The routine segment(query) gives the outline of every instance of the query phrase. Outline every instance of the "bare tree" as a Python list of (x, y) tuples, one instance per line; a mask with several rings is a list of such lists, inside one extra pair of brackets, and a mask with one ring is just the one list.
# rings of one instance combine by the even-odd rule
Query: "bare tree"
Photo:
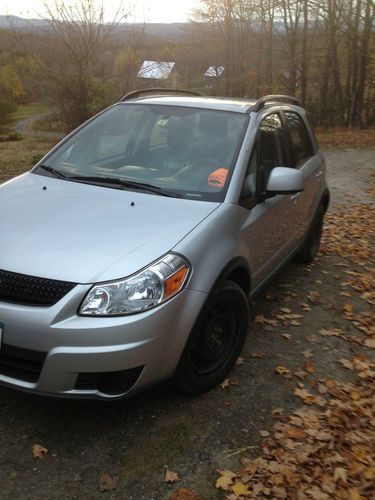
[(103, 83), (96, 76), (98, 70), (97, 65), (101, 55), (107, 46), (111, 35), (120, 21), (128, 15), (120, 4), (110, 22), (105, 22), (105, 10), (103, 4), (96, 6), (93, 0), (78, 0), (72, 4), (67, 3), (61, 0), (55, 0), (53, 4), (46, 1), (45, 6), (47, 14), (45, 18), (49, 28), (47, 33), (48, 45), (44, 51), (45, 57), (53, 53), (53, 61), (50, 56), (43, 58), (42, 76), (50, 88), (67, 130), (71, 130), (89, 117), (98, 106), (105, 93), (103, 89)]

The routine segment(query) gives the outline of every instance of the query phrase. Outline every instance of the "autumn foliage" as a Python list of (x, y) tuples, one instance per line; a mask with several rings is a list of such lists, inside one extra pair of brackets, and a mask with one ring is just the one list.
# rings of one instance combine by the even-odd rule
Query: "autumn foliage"
[[(341, 317), (351, 323), (358, 334), (348, 335), (339, 328), (317, 328), (317, 334), (322, 337), (334, 337), (350, 344), (353, 356), (337, 359), (337, 375), (336, 379), (321, 376), (311, 360), (309, 351), (303, 351), (306, 361), (297, 372), (283, 366), (275, 366), (276, 373), (296, 383), (293, 394), (304, 404), (290, 415), (285, 415), (283, 408), (274, 408), (273, 413), (275, 423), (272, 432), (262, 431), (261, 435), (264, 439), (255, 458), (243, 456), (241, 460), (241, 468), (237, 471), (220, 470), (216, 488), (226, 491), (228, 500), (248, 498), (267, 498), (327, 500), (331, 498), (357, 500), (375, 498), (375, 365), (373, 358), (375, 343), (374, 305), (375, 301), (375, 277), (373, 263), (373, 246), (375, 239), (375, 224), (374, 209), (372, 205), (360, 204), (353, 207), (342, 206), (337, 210), (327, 214), (324, 240), (321, 253), (327, 256), (341, 257), (336, 266), (343, 268), (346, 279), (340, 283), (340, 295), (342, 299)], [(257, 317), (258, 323), (273, 328), (282, 322), (298, 321), (287, 310), (272, 319)], [(313, 304), (316, 297), (306, 297), (306, 305)], [(354, 298), (359, 300), (360, 306), (354, 306)], [(346, 369), (346, 375), (350, 374), (350, 382), (342, 373)]]

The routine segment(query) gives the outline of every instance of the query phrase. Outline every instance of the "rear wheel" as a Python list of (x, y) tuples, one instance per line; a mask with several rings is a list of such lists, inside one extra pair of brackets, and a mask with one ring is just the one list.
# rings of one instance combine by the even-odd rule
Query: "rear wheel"
[(315, 258), (318, 252), (320, 245), (322, 234), (324, 221), (324, 217), (325, 213), (324, 209), (321, 205), (315, 215), (312, 225), (305, 241), (302, 247), (296, 255), (295, 260), (302, 263), (311, 263)]
[(225, 281), (214, 290), (201, 312), (185, 347), (176, 372), (176, 385), (184, 392), (191, 394), (197, 394), (205, 391), (215, 386), (223, 380), (233, 366), (243, 347), (246, 337), (248, 325), (248, 301), (242, 289), (233, 282)]

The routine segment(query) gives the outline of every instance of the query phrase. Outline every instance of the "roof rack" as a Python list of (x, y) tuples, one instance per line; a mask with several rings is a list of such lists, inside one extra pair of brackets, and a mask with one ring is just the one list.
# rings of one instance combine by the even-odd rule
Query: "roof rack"
[(300, 101), (295, 97), (284, 95), (268, 95), (258, 99), (253, 108), (251, 108), (251, 111), (257, 112), (261, 110), (266, 104), (270, 102), (287, 103), (298, 105), (300, 105)]
[(197, 93), (189, 90), (184, 89), (162, 88), (149, 88), (147, 89), (142, 89), (133, 91), (123, 96), (120, 102), (122, 102), (140, 97), (145, 94), (154, 94), (158, 95), (162, 94), (163, 95), (178, 94), (194, 96), (201, 96)]

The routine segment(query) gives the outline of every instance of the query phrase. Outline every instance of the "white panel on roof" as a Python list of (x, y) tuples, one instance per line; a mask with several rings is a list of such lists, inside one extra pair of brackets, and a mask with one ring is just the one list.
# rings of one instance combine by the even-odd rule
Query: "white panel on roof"
[(175, 62), (170, 62), (148, 61), (144, 61), (137, 75), (138, 78), (161, 79), (159, 80), (167, 79), (170, 75), (175, 65)]
[(205, 73), (204, 76), (209, 77), (217, 77), (217, 78), (221, 76), (225, 69), (226, 68), (222, 66), (218, 66), (212, 65), (214, 66), (210, 66)]

